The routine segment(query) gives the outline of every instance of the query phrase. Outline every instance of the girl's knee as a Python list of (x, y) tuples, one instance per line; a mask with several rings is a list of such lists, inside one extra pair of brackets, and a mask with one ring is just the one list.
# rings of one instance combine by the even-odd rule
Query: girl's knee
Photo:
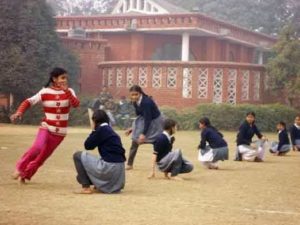
[(81, 158), (81, 156), (82, 152), (80, 151), (78, 151), (74, 153), (73, 156), (73, 160), (80, 160)]

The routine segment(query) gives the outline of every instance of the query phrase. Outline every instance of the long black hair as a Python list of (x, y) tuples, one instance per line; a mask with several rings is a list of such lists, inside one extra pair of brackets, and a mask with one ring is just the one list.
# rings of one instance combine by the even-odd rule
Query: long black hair
[(134, 85), (130, 87), (129, 92), (137, 92), (143, 95), (143, 96), (147, 96), (149, 95), (145, 94), (141, 87), (138, 85)]
[(49, 87), (52, 82), (53, 84), (53, 78), (57, 78), (59, 76), (63, 74), (65, 74), (68, 72), (64, 69), (59, 67), (55, 67), (50, 73), (49, 79), (47, 83), (46, 83), (44, 87)]
[(199, 122), (200, 123), (205, 125), (205, 126), (214, 130), (222, 137), (223, 137), (223, 134), (217, 130), (214, 126), (212, 126), (210, 121), (209, 118), (205, 117), (204, 117), (200, 119)]
[(110, 120), (109, 122), (109, 118), (105, 111), (103, 110), (97, 109), (99, 110), (95, 110), (93, 114), (92, 119), (93, 120), (95, 124), (95, 128), (96, 128), (103, 123), (108, 123), (109, 125)]

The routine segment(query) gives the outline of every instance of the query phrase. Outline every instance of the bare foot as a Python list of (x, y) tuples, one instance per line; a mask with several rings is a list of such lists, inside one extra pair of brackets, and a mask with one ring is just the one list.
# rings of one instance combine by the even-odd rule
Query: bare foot
[(20, 186), (23, 185), (27, 184), (26, 183), (24, 178), (21, 178), (19, 175), (18, 180), (18, 182)]
[(166, 179), (170, 179), (169, 175), (167, 174), (169, 173), (164, 173), (164, 178)]
[(170, 179), (172, 180), (179, 181), (183, 181), (184, 179), (178, 176), (171, 176)]
[(126, 170), (133, 170), (133, 166), (127, 165)]
[(11, 174), (12, 179), (17, 180), (19, 178), (20, 174), (20, 172), (16, 170), (12, 175)]
[(73, 192), (76, 194), (92, 194), (93, 192), (94, 191), (90, 188), (82, 188), (81, 190)]
[(257, 157), (254, 159), (254, 162), (263, 162), (263, 160), (261, 158)]
[(217, 165), (209, 165), (209, 167), (207, 168), (214, 170), (218, 170), (219, 169)]

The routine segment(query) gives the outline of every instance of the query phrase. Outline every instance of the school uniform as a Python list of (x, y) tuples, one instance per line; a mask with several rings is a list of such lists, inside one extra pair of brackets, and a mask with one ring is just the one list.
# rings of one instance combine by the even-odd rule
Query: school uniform
[(165, 172), (170, 172), (171, 176), (175, 176), (181, 173), (188, 173), (192, 171), (193, 170), (193, 166), (190, 162), (183, 158), (181, 151), (179, 149), (172, 151), (173, 147), (173, 142), (171, 136), (165, 131), (159, 135), (156, 139), (154, 143), (154, 150), (153, 154), (157, 155), (157, 160), (156, 158), (157, 165), (160, 171)]
[(270, 152), (273, 153), (285, 154), (285, 153), (289, 152), (291, 147), (290, 142), (288, 135), (288, 133), (286, 129), (282, 130), (281, 129), (278, 133), (278, 138), (279, 142), (272, 142), (271, 145)]
[(299, 126), (295, 124), (290, 128), (290, 132), (291, 140), (293, 146), (297, 146), (298, 149), (300, 149), (300, 126)]
[(205, 127), (201, 132), (201, 139), (198, 149), (199, 147), (199, 155), (198, 160), (202, 162), (215, 163), (220, 160), (225, 161), (223, 160), (228, 160), (228, 146), (226, 142), (223, 138), (223, 135), (215, 129), (211, 127)]
[(255, 142), (256, 146), (254, 149), (251, 145), (253, 136), (255, 135), (260, 139), (261, 139), (263, 135), (261, 134), (259, 130), (255, 124), (250, 125), (246, 120), (245, 122), (243, 122), (239, 129), (239, 131), (237, 137), (237, 146), (236, 159), (234, 160), (241, 161), (243, 160), (248, 161), (253, 161), (257, 158), (263, 160), (264, 156), (265, 146), (265, 141), (259, 141)]
[[(125, 184), (125, 168), (124, 163), (126, 159), (125, 156), (125, 151), (122, 145), (120, 138), (107, 123), (103, 123), (92, 132), (86, 140), (84, 144), (86, 150), (91, 150), (97, 147), (100, 157), (90, 154), (86, 151), (80, 153), (80, 160), (78, 160), (78, 153), (74, 153), (74, 160), (76, 168), (78, 172), (77, 180), (84, 186), (94, 185), (99, 191), (106, 193), (115, 193), (120, 191), (124, 188)], [(80, 170), (80, 165), (76, 167), (76, 163), (79, 164), (81, 163), (85, 171)]]
[(135, 157), (139, 146), (138, 141), (140, 135), (143, 134), (146, 138), (145, 143), (153, 143), (158, 135), (163, 132), (162, 123), (163, 125), (163, 120), (160, 112), (157, 106), (153, 100), (149, 97), (145, 95), (141, 95), (140, 99), (137, 102), (133, 104), (134, 106), (137, 117), (133, 122), (132, 131), (132, 144), (130, 150), (128, 161), (128, 165), (132, 166)]

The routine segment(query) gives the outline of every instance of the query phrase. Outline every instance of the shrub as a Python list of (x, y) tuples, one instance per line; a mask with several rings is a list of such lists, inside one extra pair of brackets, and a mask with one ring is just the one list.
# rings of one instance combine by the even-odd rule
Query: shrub
[(240, 105), (218, 104), (202, 104), (192, 109), (186, 109), (183, 111), (176, 111), (175, 109), (162, 107), (161, 110), (166, 117), (175, 119), (178, 123), (180, 129), (187, 130), (192, 130), (198, 128), (198, 122), (201, 117), (208, 117), (211, 121), (213, 125), (219, 129), (226, 130), (230, 130), (234, 131), (238, 129), (240, 125), (244, 120), (247, 112), (252, 111), (256, 112), (257, 123), (258, 127), (263, 131), (274, 131), (276, 128), (276, 123), (282, 120), (286, 122), (289, 126), (293, 123), (295, 115), (297, 114), (297, 111), (291, 108), (281, 105), (277, 104), (267, 105), (254, 105), (246, 104)]

